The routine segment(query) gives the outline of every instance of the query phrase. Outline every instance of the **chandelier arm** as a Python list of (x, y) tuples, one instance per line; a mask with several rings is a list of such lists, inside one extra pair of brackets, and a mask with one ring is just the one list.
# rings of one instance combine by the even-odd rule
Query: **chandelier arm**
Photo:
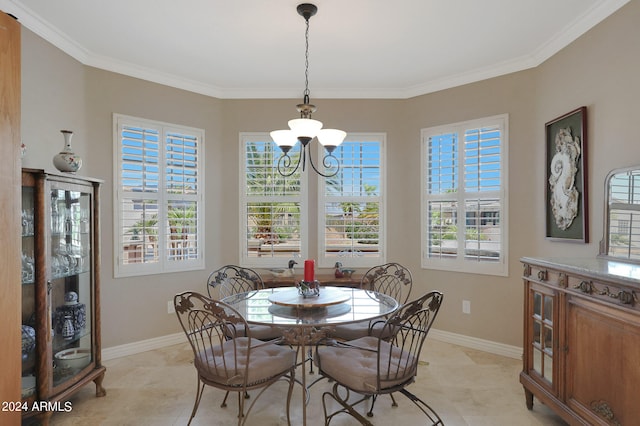
[[(283, 153), (278, 160), (277, 169), (279, 174), (284, 177), (289, 177), (293, 175), (298, 169), (302, 160), (299, 158), (297, 163), (293, 169), (290, 173), (283, 172), (283, 168), (285, 170), (290, 168), (292, 162), (291, 158), (287, 153)], [(304, 170), (304, 165), (303, 168)]]
[[(309, 162), (314, 171), (321, 176), (327, 178), (335, 176), (339, 173), (340, 169), (340, 164), (337, 158), (331, 153), (327, 153), (323, 158), (322, 162), (325, 169), (329, 169), (332, 165), (331, 162), (335, 160), (336, 165), (336, 169), (333, 173), (329, 174), (325, 174), (318, 170), (313, 162), (312, 156), (309, 150)], [(333, 158), (333, 160), (329, 159)]]
[(323, 166), (326, 168), (331, 168), (332, 164), (330, 163), (335, 162), (336, 166), (338, 170), (340, 169), (340, 165), (339, 161), (336, 156), (329, 152), (323, 157)]
[(302, 147), (301, 153), (302, 161), (301, 159), (302, 167), (302, 172), (306, 171), (305, 170), (306, 163), (307, 145), (309, 144), (303, 144)]

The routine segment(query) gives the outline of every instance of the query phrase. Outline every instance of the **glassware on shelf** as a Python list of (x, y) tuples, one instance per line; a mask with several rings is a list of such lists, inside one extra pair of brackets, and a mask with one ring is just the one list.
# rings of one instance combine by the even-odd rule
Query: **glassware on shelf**
[(21, 214), (22, 218), (22, 236), (32, 236), (34, 233), (34, 212), (33, 208), (29, 209), (23, 209)]
[(35, 265), (33, 256), (26, 255), (25, 253), (22, 253), (22, 283), (31, 283), (34, 281)]
[(89, 214), (88, 210), (84, 209), (80, 211), (80, 233), (85, 234), (89, 233), (90, 229), (89, 218)]
[(60, 219), (61, 221), (60, 213), (58, 209), (58, 195), (57, 191), (52, 191), (51, 196), (51, 231), (53, 235), (60, 235)]

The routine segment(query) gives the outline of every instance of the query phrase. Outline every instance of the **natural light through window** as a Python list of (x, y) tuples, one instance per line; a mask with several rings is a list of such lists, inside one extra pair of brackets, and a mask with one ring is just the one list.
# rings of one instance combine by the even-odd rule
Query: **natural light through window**
[(114, 138), (117, 185), (114, 192), (114, 234), (115, 276), (138, 275), (198, 269), (203, 267), (203, 250), (204, 246), (203, 229), (203, 168), (202, 164), (204, 131), (115, 114), (114, 119)]
[[(277, 166), (280, 150), (266, 133), (241, 133), (242, 176), (240, 185), (241, 197), (241, 260), (243, 265), (253, 267), (282, 267), (290, 259), (301, 259), (309, 256), (310, 240), (316, 240), (318, 245), (316, 261), (320, 267), (333, 267), (338, 260), (346, 267), (370, 266), (384, 262), (385, 245), (384, 234), (384, 167), (385, 134), (350, 134), (334, 152), (341, 166), (339, 173), (331, 178), (318, 177), (312, 180), (318, 188), (308, 188), (309, 173), (315, 173), (308, 167), (304, 172), (299, 168), (292, 176), (284, 177), (278, 173)], [(312, 212), (308, 211), (309, 197), (316, 194), (318, 208)], [(289, 153), (295, 164), (300, 153), (299, 143)], [(315, 231), (309, 229), (308, 224), (310, 215), (319, 223)], [(319, 149), (311, 154), (318, 158), (322, 147), (314, 146)]]
[(334, 153), (342, 165), (340, 172), (335, 177), (321, 180), (319, 195), (319, 204), (324, 213), (319, 219), (320, 234), (325, 236), (320, 239), (319, 260), (321, 266), (330, 267), (339, 261), (344, 265), (361, 267), (384, 263), (385, 253), (384, 223), (385, 215), (384, 202), (385, 186), (384, 162), (385, 134), (350, 134)]
[(508, 115), (494, 117), (432, 128), (422, 130), (422, 267), (428, 268), (501, 275), (507, 275), (507, 166)]
[[(306, 176), (299, 168), (292, 176), (284, 177), (277, 172), (277, 161), (280, 155), (280, 150), (267, 134), (242, 133), (241, 138), (242, 154), (241, 205), (241, 239), (242, 243), (241, 252), (242, 264), (246, 266), (277, 266), (285, 265), (288, 259), (299, 258), (306, 253), (306, 198), (303, 194)], [(300, 154), (299, 146), (290, 151), (290, 155), (295, 161)]]

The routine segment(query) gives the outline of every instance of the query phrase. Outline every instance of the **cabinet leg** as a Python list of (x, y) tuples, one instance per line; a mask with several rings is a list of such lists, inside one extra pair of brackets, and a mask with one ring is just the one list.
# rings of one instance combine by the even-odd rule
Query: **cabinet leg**
[(106, 391), (102, 385), (102, 382), (104, 378), (104, 372), (98, 376), (94, 379), (94, 382), (96, 386), (96, 397), (102, 397), (106, 395)]
[(525, 397), (526, 405), (528, 410), (532, 410), (533, 408), (533, 393), (527, 389), (524, 389), (525, 393)]

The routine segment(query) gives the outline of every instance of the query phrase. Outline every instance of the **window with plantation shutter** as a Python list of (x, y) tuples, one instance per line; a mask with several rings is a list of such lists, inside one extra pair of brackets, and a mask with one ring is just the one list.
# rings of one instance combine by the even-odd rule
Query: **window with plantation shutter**
[(114, 157), (116, 184), (114, 193), (114, 276), (121, 277), (200, 269), (204, 268), (204, 186), (204, 168), (203, 164), (204, 130), (197, 129), (115, 114), (114, 119)]
[(384, 201), (385, 191), (384, 155), (385, 151), (385, 134), (349, 134), (345, 140), (334, 152), (342, 168), (336, 176), (320, 180), (319, 199), (319, 254), (318, 263), (324, 267), (333, 267), (337, 261), (345, 267), (369, 267), (385, 262), (385, 205)]
[[(240, 185), (241, 197), (241, 264), (252, 267), (269, 267), (286, 265), (289, 259), (307, 256), (306, 198), (303, 194), (306, 183), (306, 174), (299, 169), (292, 176), (284, 177), (278, 173), (277, 164), (281, 151), (267, 133), (241, 133), (242, 158), (242, 176)], [(296, 160), (299, 155), (299, 147), (295, 147), (289, 154)]]
[[(317, 241), (318, 250), (315, 259), (319, 267), (333, 267), (338, 260), (347, 268), (370, 266), (385, 262), (384, 172), (385, 134), (349, 134), (345, 140), (333, 153), (338, 159), (341, 168), (337, 175), (328, 178), (318, 177), (312, 181), (317, 183), (318, 212), (309, 212), (308, 198), (316, 195), (315, 188), (309, 188), (307, 180), (314, 171), (309, 167), (303, 172), (300, 167), (290, 178), (279, 175), (277, 164), (282, 152), (267, 133), (241, 133), (241, 176), (240, 189), (241, 197), (240, 256), (242, 265), (250, 267), (284, 267), (289, 259), (301, 259), (309, 257), (309, 241)], [(289, 152), (295, 165), (300, 154), (300, 143)], [(308, 224), (310, 214), (318, 223), (316, 230), (309, 229)], [(314, 158), (321, 158), (322, 154), (320, 144), (314, 144), (317, 151), (313, 151)]]
[(499, 275), (507, 275), (507, 205), (507, 173), (508, 115), (502, 115), (493, 117), (431, 128), (422, 130), (422, 267), (427, 268)]

